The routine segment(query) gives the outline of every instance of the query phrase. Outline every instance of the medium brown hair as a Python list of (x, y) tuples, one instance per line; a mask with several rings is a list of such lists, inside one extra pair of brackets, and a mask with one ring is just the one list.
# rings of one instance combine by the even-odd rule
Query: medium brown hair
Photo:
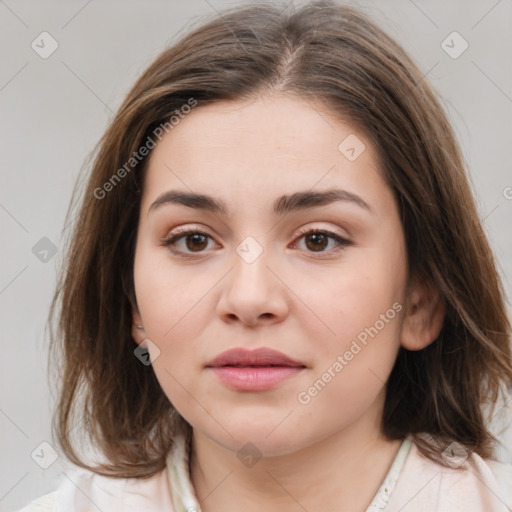
[[(381, 431), (395, 440), (415, 433), (423, 454), (443, 464), (435, 439), (455, 441), (484, 457), (492, 457), (495, 439), (489, 430), (483, 406), (496, 404), (502, 390), (512, 386), (512, 366), (509, 340), (510, 326), (504, 306), (504, 294), (489, 244), (482, 228), (456, 139), (435, 92), (404, 50), (357, 10), (324, 0), (292, 9), (264, 4), (233, 8), (203, 23), (158, 56), (133, 86), (100, 142), (78, 212), (49, 316), (59, 315), (57, 332), (51, 327), (50, 354), (54, 354), (60, 389), (52, 427), (62, 450), (72, 463), (106, 476), (147, 477), (165, 468), (165, 457), (179, 428), (190, 433), (191, 426), (178, 414), (162, 390), (151, 366), (145, 366), (134, 354), (135, 343), (131, 334), (132, 306), (136, 306), (133, 278), (134, 252), (146, 157), (136, 164), (99, 200), (97, 192), (138, 150), (159, 125), (165, 122), (193, 97), (199, 106), (221, 101), (251, 99), (277, 91), (315, 102), (342, 120), (352, 122), (366, 134), (377, 149), (382, 172), (395, 195), (403, 224), (410, 274), (440, 292), (445, 302), (446, 317), (439, 337), (425, 349), (417, 351), (400, 350), (388, 382)], [(93, 466), (78, 453), (72, 436), (74, 428), (88, 433), (88, 439), (107, 459)]]

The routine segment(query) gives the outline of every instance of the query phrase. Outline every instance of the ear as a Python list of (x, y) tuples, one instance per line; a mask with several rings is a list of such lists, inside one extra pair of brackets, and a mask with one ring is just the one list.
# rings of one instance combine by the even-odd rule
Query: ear
[(445, 316), (445, 302), (439, 291), (433, 287), (429, 286), (422, 282), (416, 282), (411, 288), (405, 306), (405, 311), (400, 340), (402, 346), (406, 349), (415, 351), (423, 349), (436, 340), (442, 328)]
[(132, 324), (131, 333), (134, 340), (138, 345), (142, 347), (147, 348), (147, 337), (144, 329), (137, 326), (143, 325), (141, 317), (136, 307), (132, 307)]

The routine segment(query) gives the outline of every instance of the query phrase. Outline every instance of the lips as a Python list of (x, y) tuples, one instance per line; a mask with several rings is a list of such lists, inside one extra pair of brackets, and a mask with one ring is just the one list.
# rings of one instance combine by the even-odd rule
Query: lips
[(243, 348), (235, 348), (222, 353), (205, 366), (214, 373), (221, 383), (231, 389), (238, 391), (263, 391), (273, 388), (292, 377), (299, 374), (307, 367), (303, 363), (294, 360), (282, 353), (268, 348), (261, 348), (250, 351)]
[(242, 348), (235, 348), (223, 352), (210, 362), (206, 367), (224, 367), (228, 366), (239, 367), (267, 367), (271, 366), (288, 367), (306, 367), (303, 364), (290, 358), (284, 354), (275, 350), (268, 348), (261, 348), (253, 350), (249, 350)]

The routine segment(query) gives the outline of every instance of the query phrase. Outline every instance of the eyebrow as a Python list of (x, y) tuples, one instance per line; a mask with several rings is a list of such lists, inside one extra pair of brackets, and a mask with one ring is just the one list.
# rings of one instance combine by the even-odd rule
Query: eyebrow
[[(283, 215), (295, 211), (331, 204), (339, 201), (352, 203), (372, 213), (373, 211), (366, 201), (359, 196), (351, 192), (339, 189), (332, 189), (318, 192), (306, 191), (302, 191), (296, 192), (290, 195), (284, 195), (276, 199), (273, 204), (273, 210), (276, 215)], [(160, 195), (149, 207), (148, 214), (153, 211), (167, 204), (177, 204), (226, 216), (229, 214), (226, 204), (221, 200), (215, 199), (214, 197), (202, 194), (170, 190)]]

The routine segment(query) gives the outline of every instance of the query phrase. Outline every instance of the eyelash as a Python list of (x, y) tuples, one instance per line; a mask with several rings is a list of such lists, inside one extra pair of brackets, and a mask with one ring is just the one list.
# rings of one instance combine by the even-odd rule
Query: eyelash
[[(325, 229), (317, 228), (312, 228), (310, 229), (303, 229), (299, 231), (298, 240), (302, 239), (305, 235), (317, 233), (323, 234), (336, 241), (339, 245), (335, 248), (328, 251), (306, 251), (313, 254), (332, 253), (344, 250), (353, 243), (336, 233)], [(163, 241), (163, 245), (169, 247), (172, 252), (178, 254), (183, 255), (184, 253), (173, 248), (177, 241), (190, 235), (199, 234), (211, 238), (208, 234), (195, 229), (184, 228), (178, 230), (169, 238)], [(204, 251), (197, 251), (196, 253), (192, 252), (186, 253), (185, 258), (195, 254), (199, 254)]]

